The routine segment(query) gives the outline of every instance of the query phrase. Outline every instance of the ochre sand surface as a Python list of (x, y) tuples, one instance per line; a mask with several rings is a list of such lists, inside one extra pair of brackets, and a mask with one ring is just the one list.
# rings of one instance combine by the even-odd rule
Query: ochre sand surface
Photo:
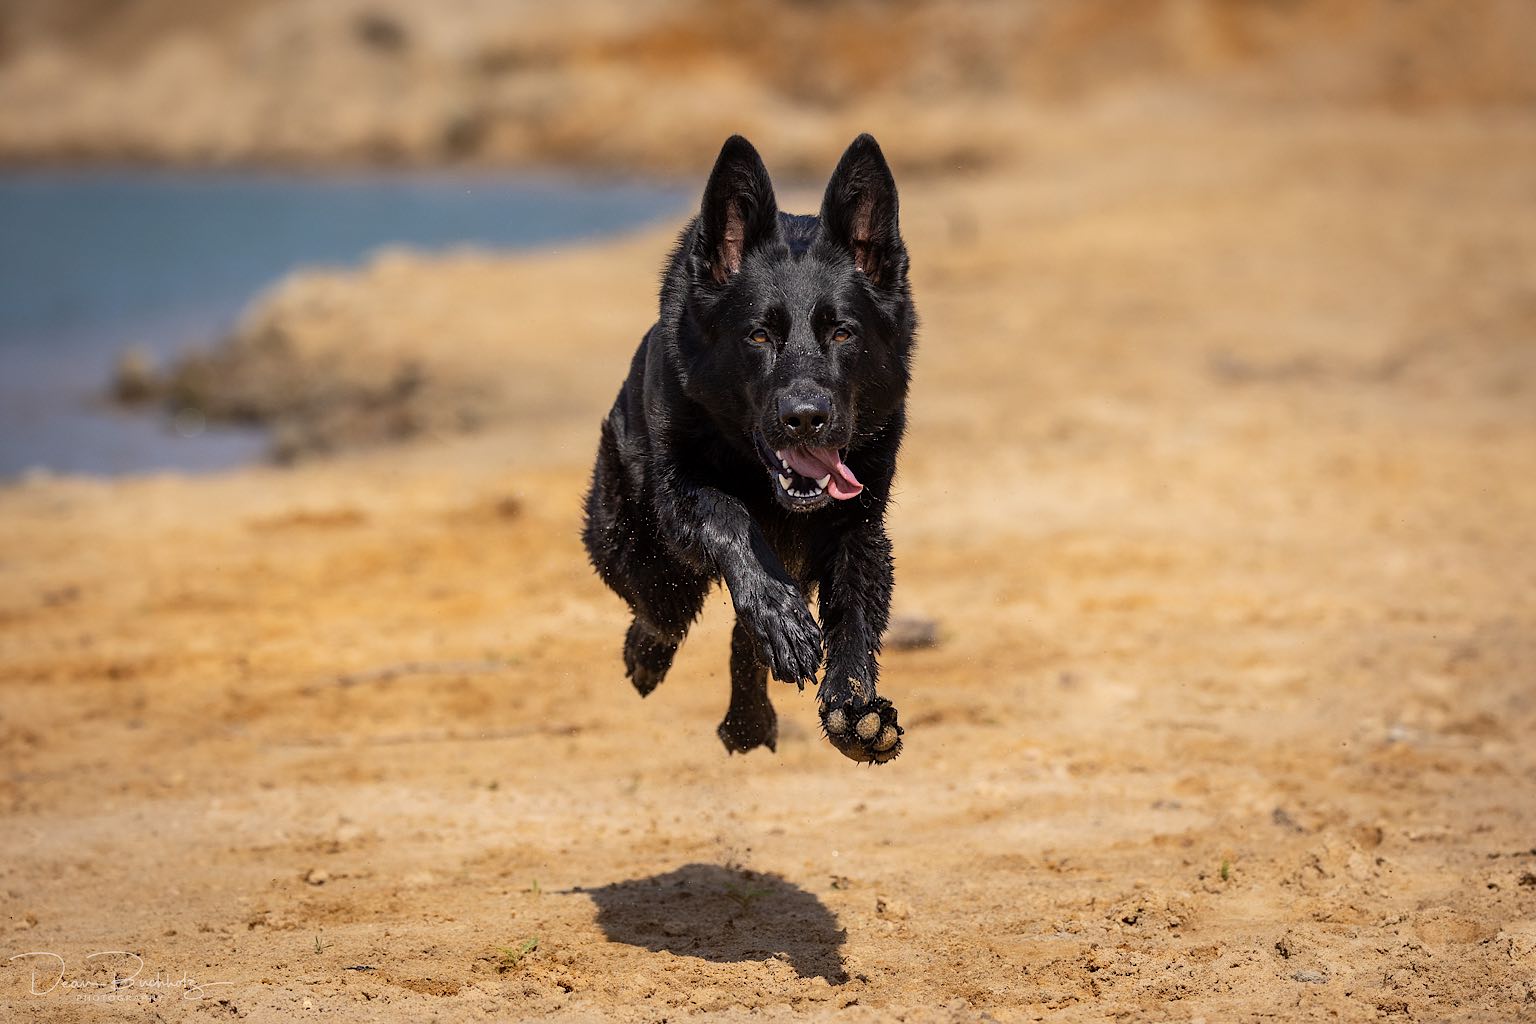
[(777, 685), (779, 752), (728, 758), (713, 734), (726, 702), (727, 597), (714, 598), (664, 686), (642, 702), (620, 673), (624, 608), (588, 571), (577, 540), (579, 500), (599, 419), (652, 312), (665, 230), (591, 249), (518, 258), (397, 256), (353, 277), (320, 279), (284, 331), (365, 359), (419, 361), (427, 378), (485, 383), (500, 399), (476, 432), (204, 479), (35, 479), (0, 491), (0, 892), (7, 952), (56, 951), (77, 983), (132, 970), (93, 951), (134, 950), (150, 975), (208, 983), (202, 1002), (139, 986), (117, 1004), (88, 1004), (102, 989), (27, 991), (36, 959), (3, 962), (0, 995), (8, 1019), (552, 1019), (1261, 1020), (1536, 1020), (1536, 467), (1536, 125), (1525, 119), (1314, 117), (1223, 123), (1135, 117), (1037, 126), (1027, 157), (975, 179), (922, 180), (903, 194), (924, 327), (896, 510), (897, 610), (938, 620), (938, 648), (887, 652), (882, 689), (901, 709), (907, 752), (879, 770), (844, 761), (817, 735), (812, 694)]

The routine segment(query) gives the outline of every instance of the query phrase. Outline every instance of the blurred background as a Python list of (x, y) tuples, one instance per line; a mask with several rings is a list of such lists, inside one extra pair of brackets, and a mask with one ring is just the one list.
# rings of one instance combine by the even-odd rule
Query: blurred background
[[(180, 354), (229, 334), (249, 300), (294, 267), (356, 263), (381, 245), (542, 247), (684, 218), (721, 138), (735, 130), (753, 137), (782, 181), (811, 183), (858, 131), (875, 130), (907, 182), (1001, 173), (1030, 175), (1063, 150), (1093, 148), (1114, 161), (1116, 124), (1130, 137), (1167, 124), (1163, 147), (1181, 147), (1178, 125), (1296, 121), (1348, 110), (1398, 118), (1529, 114), (1536, 101), (1536, 9), (1524, 0), (1027, 0), (1015, 2), (648, 0), (554, 4), (525, 0), (0, 0), (0, 443), (0, 475), (36, 468), (92, 472), (233, 466), (271, 447), (268, 438), (237, 427), (274, 419), (271, 403), (205, 393), (232, 384), (233, 362), (164, 371)], [(318, 446), (314, 430), (291, 421), (279, 455)], [(124, 418), (100, 401), (106, 391), (164, 414)], [(459, 422), (481, 422), (487, 411), (457, 412)]]
[(1358, 104), (1405, 112), (1457, 106), (1515, 107), (1536, 99), (1531, 5), (1519, 0), (1027, 0), (1012, 2), (652, 0), (550, 4), (529, 0), (85, 0), (5, 0), (0, 31), (0, 151), (11, 161), (132, 160), (189, 165), (437, 166), (447, 163), (594, 168), (631, 174), (695, 173), (732, 129), (760, 138), (780, 171), (823, 174), (841, 139), (872, 123), (887, 123), (908, 169), (943, 171), (1016, 156), (1027, 141), (1008, 128), (1020, 107), (1148, 96), (1176, 87), (1233, 102)]

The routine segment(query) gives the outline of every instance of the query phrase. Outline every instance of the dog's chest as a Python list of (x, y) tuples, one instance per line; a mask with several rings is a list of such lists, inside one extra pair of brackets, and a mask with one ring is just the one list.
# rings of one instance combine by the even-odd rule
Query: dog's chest
[(809, 520), (809, 516), (786, 516), (774, 509), (769, 514), (758, 519), (766, 539), (786, 571), (796, 579), (802, 580), (819, 575), (815, 557), (819, 532)]

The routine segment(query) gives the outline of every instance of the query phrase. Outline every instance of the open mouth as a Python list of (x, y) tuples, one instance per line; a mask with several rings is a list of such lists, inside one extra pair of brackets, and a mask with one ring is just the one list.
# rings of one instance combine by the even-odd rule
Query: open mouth
[(757, 439), (760, 456), (775, 478), (779, 496), (791, 509), (806, 510), (819, 507), (830, 500), (848, 500), (858, 495), (864, 488), (843, 460), (842, 452), (836, 447), (792, 447), (781, 449), (772, 449), (765, 438), (758, 434)]

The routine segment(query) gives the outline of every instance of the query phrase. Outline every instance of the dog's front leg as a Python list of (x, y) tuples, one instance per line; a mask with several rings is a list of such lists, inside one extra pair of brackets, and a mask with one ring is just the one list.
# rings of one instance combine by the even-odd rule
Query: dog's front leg
[(885, 763), (901, 753), (903, 731), (898, 723), (896, 707), (877, 693), (879, 650), (888, 619), (893, 579), (892, 548), (880, 522), (871, 520), (842, 533), (825, 562), (820, 582), (820, 615), (827, 647), (827, 669), (818, 694), (821, 720), (828, 738), (843, 755), (860, 762)]
[(760, 656), (776, 679), (801, 685), (814, 680), (822, 661), (822, 634), (799, 587), (783, 567), (741, 500), (709, 486), (675, 486), (657, 501), (662, 528), (682, 553), (724, 580), (740, 622), (756, 644)]

